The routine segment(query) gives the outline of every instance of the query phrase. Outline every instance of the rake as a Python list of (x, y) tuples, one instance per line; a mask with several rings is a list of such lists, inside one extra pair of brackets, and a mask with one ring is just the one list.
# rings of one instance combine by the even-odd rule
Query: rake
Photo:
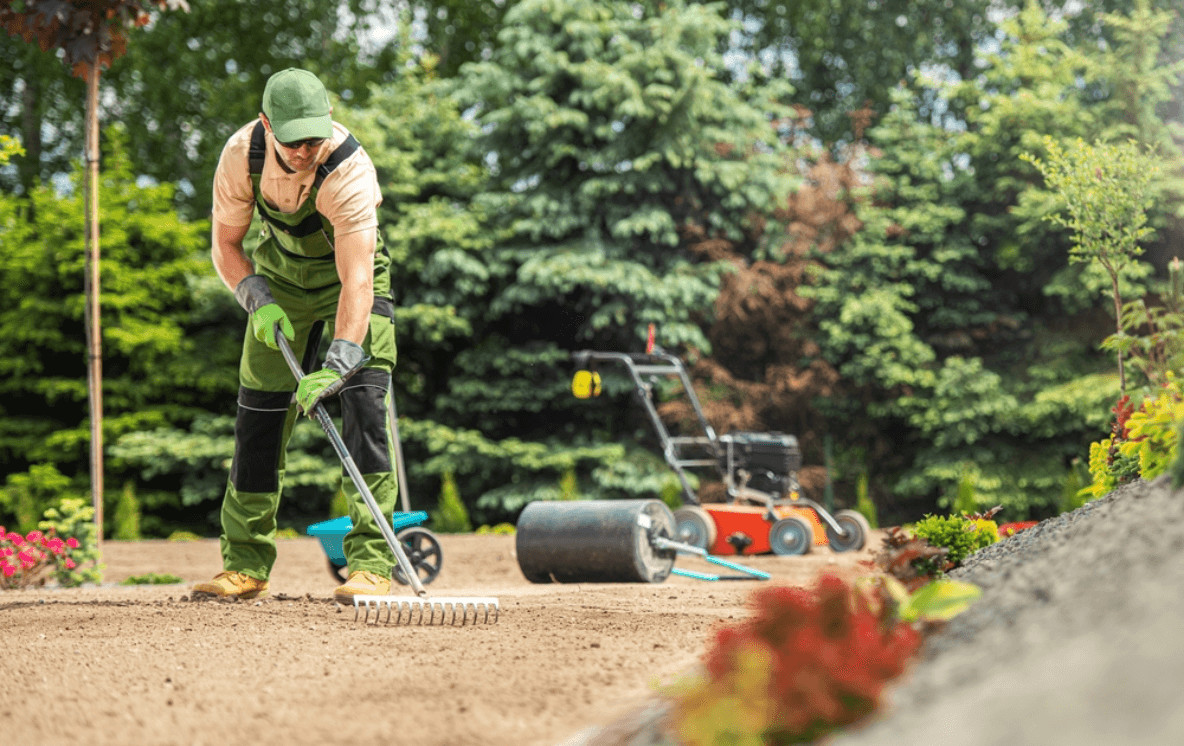
[[(310, 413), (327, 435), (345, 470), (354, 484), (394, 555), (399, 568), (416, 593), (416, 597), (375, 595), (354, 597), (355, 621), (365, 612), (364, 622), (369, 622), (373, 610), (375, 623), (382, 619), (384, 609), (387, 624), (439, 624), (496, 623), (500, 614), (500, 607), (497, 597), (430, 597), (397, 538), (391, 525), (385, 517), (323, 405), (319, 402)], [(287, 364), (298, 383), (304, 376), (303, 370), (277, 323), (274, 334)]]

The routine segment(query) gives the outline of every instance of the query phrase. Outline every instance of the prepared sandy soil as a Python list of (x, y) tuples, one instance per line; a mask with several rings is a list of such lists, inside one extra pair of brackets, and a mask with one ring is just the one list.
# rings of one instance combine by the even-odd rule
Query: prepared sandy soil
[[(96, 588), (11, 590), (0, 594), (0, 682), (0, 742), (19, 732), (23, 744), (321, 744), (354, 743), (550, 746), (567, 741), (608, 741), (614, 723), (631, 718), (664, 686), (693, 671), (718, 626), (744, 618), (749, 596), (762, 582), (709, 582), (674, 576), (661, 583), (531, 584), (523, 578), (514, 554), (513, 535), (441, 535), (443, 570), (427, 590), (438, 596), (497, 596), (501, 618), (494, 624), (419, 627), (365, 624), (331, 599), (335, 582), (315, 538), (281, 540), (267, 600), (237, 602), (189, 601), (188, 585), (120, 586), (129, 575), (172, 574), (190, 583), (211, 578), (221, 567), (217, 540), (103, 542), (104, 583)], [(862, 552), (838, 554), (822, 546), (806, 557), (753, 556), (742, 562), (773, 574), (772, 584), (809, 585), (822, 570), (850, 579), (869, 573), (862, 565), (881, 544), (878, 532)], [(694, 557), (681, 557), (675, 567), (706, 572), (729, 572)]]
[[(498, 596), (502, 612), (497, 624), (423, 627), (367, 625), (330, 600), (335, 583), (315, 538), (281, 541), (269, 599), (257, 602), (192, 602), (186, 585), (125, 587), (114, 584), (131, 575), (168, 572), (191, 582), (211, 577), (220, 567), (217, 541), (105, 543), (106, 585), (84, 589), (7, 591), (0, 595), (0, 682), (0, 743), (75, 744), (316, 744), (361, 743), (536, 746), (663, 746), (661, 688), (694, 671), (718, 626), (744, 619), (755, 582), (706, 582), (676, 576), (657, 584), (532, 585), (521, 577), (511, 536), (443, 535), (443, 573), (428, 588), (436, 596)], [(1128, 486), (980, 551), (951, 574), (982, 587), (982, 596), (971, 608), (928, 637), (919, 656), (887, 692), (883, 705), (870, 721), (828, 738), (830, 746), (949, 743), (961, 746), (1184, 744), (1184, 494), (1161, 480)], [(879, 531), (859, 553), (837, 554), (824, 547), (805, 557), (745, 556), (744, 563), (771, 573), (775, 584), (810, 585), (825, 570), (850, 580), (870, 573), (864, 563), (882, 545)], [(694, 558), (680, 558), (676, 567), (709, 572), (720, 569)]]

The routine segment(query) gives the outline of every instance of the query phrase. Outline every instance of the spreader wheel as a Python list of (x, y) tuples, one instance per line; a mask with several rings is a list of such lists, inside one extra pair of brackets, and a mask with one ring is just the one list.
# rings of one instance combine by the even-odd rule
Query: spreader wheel
[[(415, 570), (422, 584), (429, 584), (438, 576), (442, 565), (442, 554), (440, 545), (432, 531), (419, 527), (410, 527), (398, 532), (397, 537), (408, 559)], [(393, 575), (395, 580), (404, 585), (408, 585), (408, 580), (400, 567), (396, 564)]]
[(676, 525), (677, 540), (683, 543), (703, 549), (708, 549), (713, 546), (717, 536), (717, 528), (714, 521), (706, 511), (698, 506), (689, 505), (680, 507), (673, 511)]
[(787, 516), (774, 523), (769, 532), (769, 543), (773, 553), (779, 555), (805, 555), (813, 548), (813, 528), (803, 519), (797, 516)]
[(871, 531), (868, 521), (862, 514), (852, 510), (839, 510), (833, 516), (835, 520), (843, 530), (842, 535), (837, 534), (831, 526), (826, 526), (826, 532), (831, 549), (836, 552), (858, 551), (864, 547)]

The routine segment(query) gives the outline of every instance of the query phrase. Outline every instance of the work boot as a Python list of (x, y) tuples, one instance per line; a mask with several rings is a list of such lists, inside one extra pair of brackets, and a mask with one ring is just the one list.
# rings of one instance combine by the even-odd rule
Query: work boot
[(265, 580), (259, 580), (240, 572), (224, 571), (216, 575), (212, 581), (199, 583), (193, 586), (191, 591), (194, 595), (211, 596), (219, 598), (227, 598), (252, 599), (268, 595), (269, 582)]
[(339, 604), (352, 605), (355, 596), (388, 595), (391, 587), (391, 580), (380, 576), (372, 572), (359, 570), (351, 573), (346, 583), (335, 589), (334, 598)]

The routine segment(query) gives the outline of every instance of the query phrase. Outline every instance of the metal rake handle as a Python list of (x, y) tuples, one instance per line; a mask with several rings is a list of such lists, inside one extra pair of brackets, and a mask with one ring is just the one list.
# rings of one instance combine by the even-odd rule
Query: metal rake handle
[[(383, 514), (380, 508), (322, 403), (318, 402), (309, 414), (318, 422), (328, 437), (352, 482), (353, 482), (393, 553), (397, 562), (417, 595), (424, 598), (428, 595), (414, 568), (400, 544), (391, 525)], [(277, 323), (275, 329), (275, 336), (282, 354), (295, 379), (299, 382), (305, 376), (301, 366)]]

